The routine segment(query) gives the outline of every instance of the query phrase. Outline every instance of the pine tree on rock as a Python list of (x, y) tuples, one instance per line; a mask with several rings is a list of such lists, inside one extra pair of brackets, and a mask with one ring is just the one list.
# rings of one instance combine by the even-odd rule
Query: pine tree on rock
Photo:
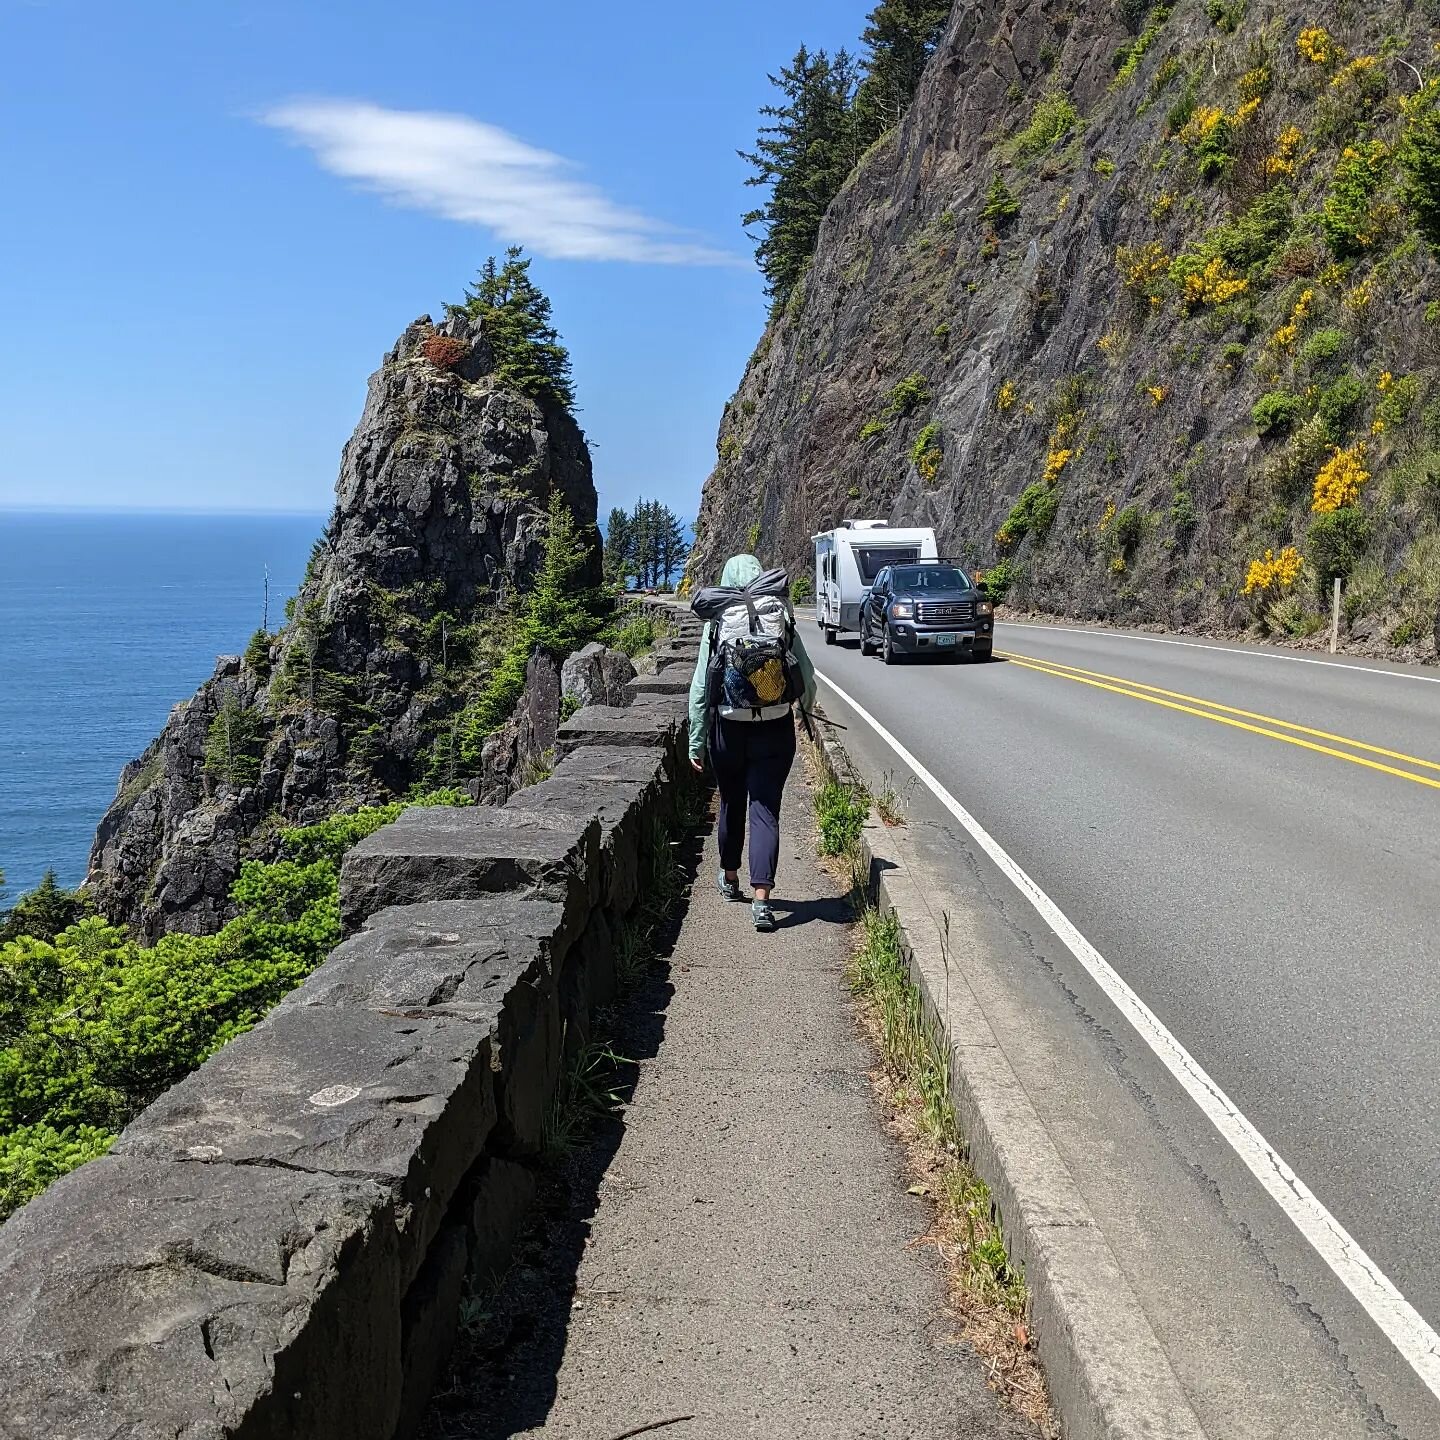
[(630, 515), (622, 508), (613, 507), (606, 522), (603, 558), (603, 573), (608, 584), (623, 587), (632, 572), (632, 544)]
[(450, 307), (480, 320), (484, 334), (494, 353), (496, 378), (536, 400), (549, 401), (568, 410), (575, 404), (569, 357), (552, 322), (551, 302), (529, 276), (530, 260), (518, 246), (508, 248), (503, 267), (492, 257), (487, 259), (475, 284), (467, 288), (464, 305)]
[(861, 144), (867, 146), (902, 119), (918, 87), (920, 76), (938, 41), (951, 10), (950, 0), (884, 0), (870, 12), (862, 39), (867, 48), (864, 77), (857, 92), (854, 105)]
[(852, 110), (856, 65), (843, 49), (832, 58), (824, 50), (812, 52), (802, 45), (789, 66), (768, 78), (784, 97), (782, 103), (763, 107), (760, 114), (775, 123), (760, 127), (754, 153), (738, 152), (755, 171), (745, 183), (770, 189), (766, 203), (743, 216), (743, 225), (762, 227), (756, 242), (756, 256), (775, 308), (783, 306), (809, 266), (824, 213), (858, 158), (858, 139)]

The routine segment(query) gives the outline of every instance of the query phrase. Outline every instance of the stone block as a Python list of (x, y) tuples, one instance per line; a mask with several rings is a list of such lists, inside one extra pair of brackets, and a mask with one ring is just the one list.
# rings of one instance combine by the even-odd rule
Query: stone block
[(343, 943), (280, 1007), (365, 1007), (412, 1016), (428, 1012), (474, 1024), (490, 1037), (497, 1115), (492, 1144), (502, 1150), (530, 1154), (541, 1149), (546, 1112), (559, 1074), (562, 1044), (559, 1002), (560, 971), (571, 945), (563, 904), (492, 895), (475, 901), (446, 901), (387, 908), (369, 919), (366, 929)]
[(598, 642), (591, 642), (565, 659), (561, 673), (561, 688), (564, 695), (578, 700), (581, 706), (595, 704), (623, 704), (623, 690), (625, 683), (635, 675), (635, 669), (629, 657), (622, 652), (610, 649)]
[(590, 780), (642, 780), (653, 782), (660, 792), (668, 776), (664, 757), (657, 749), (595, 744), (579, 746), (557, 762), (551, 778), (571, 777)]
[(558, 733), (557, 755), (562, 758), (581, 745), (630, 746), (652, 747), (669, 754), (675, 750), (683, 722), (683, 715), (636, 705), (629, 707), (593, 706), (582, 709), (562, 724)]
[(620, 703), (633, 704), (640, 697), (650, 695), (677, 695), (685, 697), (688, 708), (690, 677), (681, 667), (672, 667), (654, 674), (637, 676), (624, 686), (625, 699)]
[(9, 1440), (282, 1440), (391, 1440), (400, 1401), (400, 1289), (394, 1211), (387, 1193), (367, 1181), (261, 1165), (173, 1164), (111, 1154), (66, 1176), (0, 1227), (0, 1435)]
[(111, 1153), (137, 1158), (215, 1165), (270, 1166), (370, 1180), (391, 1197), (400, 1228), (407, 1281), (418, 1267), (463, 1179), (480, 1155), (496, 1121), (489, 1027), (442, 1014), (296, 1005), (279, 1008), (253, 1030), (231, 1042), (140, 1114), (125, 1131)]
[(410, 1440), (419, 1432), (429, 1399), (444, 1371), (458, 1331), (460, 1307), (469, 1260), (468, 1230), (465, 1226), (451, 1223), (438, 1235), (423, 1268), (406, 1293), (402, 1307), (401, 1363), (403, 1378), (399, 1418), (393, 1440)]
[(491, 1156), (486, 1159), (474, 1178), (469, 1212), (471, 1237), (471, 1269), (480, 1282), (496, 1278), (508, 1268), (513, 1249), (528, 1219), (537, 1188), (537, 1180), (533, 1171), (520, 1162), (502, 1156)]
[(475, 898), (494, 892), (514, 892), (567, 905), (567, 914), (583, 915), (597, 885), (598, 823), (578, 823), (573, 815), (551, 817), (542, 812), (486, 807), (414, 807), (358, 843), (345, 856), (341, 878), (342, 919), (349, 931), (386, 906)]
[(651, 780), (607, 780), (582, 778), (567, 774), (553, 777), (515, 793), (507, 803), (507, 809), (542, 810), (554, 815), (594, 816), (599, 822), (600, 885), (596, 904), (624, 913), (634, 902), (637, 892), (639, 847), (645, 813), (660, 803), (660, 784)]

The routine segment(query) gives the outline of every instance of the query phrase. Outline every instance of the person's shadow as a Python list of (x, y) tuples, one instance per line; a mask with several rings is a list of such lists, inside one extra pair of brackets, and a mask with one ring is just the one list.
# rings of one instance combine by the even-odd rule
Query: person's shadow
[(855, 917), (848, 898), (841, 896), (823, 896), (812, 899), (798, 899), (790, 900), (772, 896), (771, 905), (777, 916), (777, 929), (793, 928), (814, 922), (842, 925), (850, 923)]

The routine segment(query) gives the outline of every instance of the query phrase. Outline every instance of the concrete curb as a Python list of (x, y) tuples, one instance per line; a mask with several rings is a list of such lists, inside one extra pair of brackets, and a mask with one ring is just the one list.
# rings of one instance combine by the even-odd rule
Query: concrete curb
[[(992, 1191), (1007, 1246), (1023, 1268), (1030, 1297), (1031, 1322), (1052, 1401), (1067, 1440), (1202, 1440), (1206, 1434), (1104, 1236), (1022, 1084), (1017, 1078), (965, 976), (964, 946), (954, 938), (964, 926), (966, 902), (947, 894), (945, 880), (925, 864), (904, 828), (880, 824), (873, 811), (861, 838), (861, 862), (876, 906), (897, 918), (904, 954), (928, 1015), (949, 1047), (953, 1099), (971, 1165)], [(823, 769), (833, 781), (866, 783), (842, 746), (826, 731), (817, 749)]]

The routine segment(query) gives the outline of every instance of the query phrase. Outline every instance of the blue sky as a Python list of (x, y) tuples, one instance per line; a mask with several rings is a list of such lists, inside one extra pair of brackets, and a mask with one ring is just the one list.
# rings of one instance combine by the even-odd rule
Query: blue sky
[(764, 299), (737, 216), (755, 199), (735, 150), (753, 142), (757, 108), (771, 97), (766, 79), (800, 44), (855, 47), (867, 1), (729, 0), (723, 4), (347, 0), (0, 0), (0, 128), (6, 157), (0, 251), (0, 506), (326, 510), (342, 444), (357, 420), (367, 378), (405, 323), (458, 297), (485, 255), (524, 240), (573, 357), (582, 422), (592, 443), (603, 510), (651, 494), (693, 515), (721, 411), (763, 326)]

